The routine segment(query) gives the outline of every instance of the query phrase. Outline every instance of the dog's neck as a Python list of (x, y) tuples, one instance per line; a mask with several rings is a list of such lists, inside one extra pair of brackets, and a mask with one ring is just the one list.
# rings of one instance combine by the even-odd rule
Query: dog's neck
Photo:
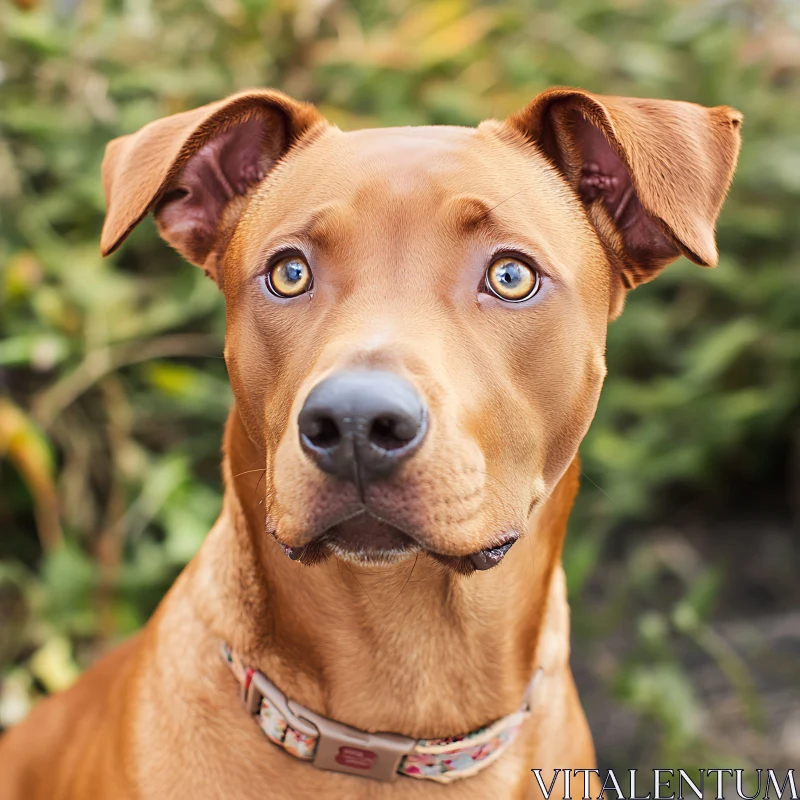
[(558, 670), (565, 666), (568, 649), (568, 624), (559, 557), (567, 520), (577, 487), (577, 463), (570, 468), (545, 505), (533, 517), (528, 531), (497, 568), (464, 578), (423, 554), (390, 566), (356, 566), (331, 558), (310, 568), (289, 560), (265, 528), (263, 475), (264, 455), (250, 440), (234, 408), (225, 431), (226, 509), (197, 561), (201, 574), (213, 568), (215, 583), (223, 582), (220, 600), (204, 611), (214, 634), (226, 640), (251, 665), (258, 668), (293, 699), (333, 719), (364, 729), (390, 731), (418, 738), (466, 733), (515, 710), (536, 667)]

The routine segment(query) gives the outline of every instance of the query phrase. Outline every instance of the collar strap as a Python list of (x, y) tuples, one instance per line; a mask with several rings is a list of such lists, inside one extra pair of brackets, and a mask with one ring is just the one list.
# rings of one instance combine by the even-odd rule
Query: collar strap
[(245, 666), (236, 654), (223, 644), (222, 654), (240, 684), (242, 701), (268, 739), (295, 757), (310, 762), (317, 768), (367, 777), (382, 781), (391, 781), (398, 775), (446, 783), (476, 774), (499, 758), (512, 742), (530, 712), (532, 693), (542, 674), (542, 668), (538, 669), (527, 687), (519, 710), (471, 733), (452, 737), (435, 739), (416, 739), (388, 733), (369, 733), (326, 718), (287, 698), (263, 673)]

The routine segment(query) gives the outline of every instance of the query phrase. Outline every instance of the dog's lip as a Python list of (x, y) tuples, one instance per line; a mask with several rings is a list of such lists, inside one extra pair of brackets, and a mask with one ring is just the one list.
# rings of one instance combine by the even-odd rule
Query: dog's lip
[(292, 560), (297, 561), (301, 559), (303, 555), (306, 548), (303, 546), (295, 547), (287, 545), (281, 542), (279, 542), (286, 555)]
[(468, 557), (475, 569), (482, 571), (490, 569), (500, 563), (516, 541), (518, 537), (513, 536), (501, 544), (488, 548), (482, 550), (472, 554)]
[(309, 545), (295, 547), (280, 543), (286, 555), (292, 560), (310, 564), (315, 563), (325, 551), (341, 551), (360, 556), (367, 560), (394, 555), (423, 548), (428, 554), (445, 565), (461, 573), (489, 570), (499, 564), (519, 537), (516, 532), (510, 532), (505, 539), (491, 546), (463, 556), (441, 554), (423, 547), (418, 540), (366, 510), (354, 516), (333, 525)]

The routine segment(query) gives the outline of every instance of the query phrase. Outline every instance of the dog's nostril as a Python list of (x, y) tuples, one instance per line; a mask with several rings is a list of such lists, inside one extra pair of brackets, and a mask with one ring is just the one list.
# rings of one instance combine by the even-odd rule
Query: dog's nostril
[(408, 444), (419, 431), (419, 426), (412, 420), (399, 420), (388, 417), (378, 417), (372, 422), (369, 432), (369, 439), (373, 444), (382, 449), (388, 451), (399, 449)]
[(335, 446), (340, 442), (341, 436), (339, 429), (334, 420), (328, 417), (321, 417), (308, 422), (307, 429), (304, 433), (306, 437), (313, 446), (320, 448), (330, 448)]

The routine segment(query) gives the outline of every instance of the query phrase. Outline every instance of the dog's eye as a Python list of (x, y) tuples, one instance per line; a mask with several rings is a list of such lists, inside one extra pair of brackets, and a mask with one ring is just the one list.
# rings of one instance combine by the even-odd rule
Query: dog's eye
[(498, 258), (489, 267), (486, 274), (486, 286), (489, 291), (501, 299), (510, 302), (520, 302), (528, 299), (537, 293), (540, 287), (541, 281), (539, 274), (532, 268), (517, 258), (507, 256)]
[(282, 259), (275, 263), (269, 270), (267, 274), (267, 285), (271, 292), (280, 297), (296, 297), (306, 292), (311, 288), (312, 280), (312, 274), (309, 266), (301, 256), (291, 256)]

